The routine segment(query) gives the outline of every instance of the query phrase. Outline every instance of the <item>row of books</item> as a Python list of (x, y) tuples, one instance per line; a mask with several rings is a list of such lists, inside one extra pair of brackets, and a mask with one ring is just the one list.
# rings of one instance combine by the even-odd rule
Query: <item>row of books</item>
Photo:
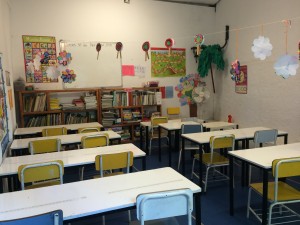
[(118, 123), (121, 123), (120, 114), (119, 116), (119, 112), (118, 110), (116, 111), (106, 111), (102, 113), (102, 125), (105, 126), (111, 126)]
[(140, 122), (142, 118), (141, 112), (137, 111), (132, 111), (129, 109), (127, 110), (123, 110), (123, 119), (124, 123)]
[(95, 95), (90, 93), (84, 93), (86, 94), (82, 97), (81, 98), (83, 99), (85, 106), (86, 109), (96, 109), (98, 104), (97, 103), (97, 99)]
[(114, 95), (112, 95), (109, 93), (104, 93), (102, 96), (101, 100), (101, 104), (102, 108), (108, 108), (113, 107), (113, 101)]
[(46, 94), (44, 93), (40, 93), (34, 96), (24, 96), (24, 101), (23, 99), (24, 105), (24, 112), (33, 112), (44, 111), (46, 108)]
[(71, 124), (86, 123), (88, 122), (88, 117), (87, 115), (75, 114), (68, 114), (66, 117), (65, 124)]
[(128, 92), (120, 91), (114, 91), (113, 94), (113, 105), (114, 107), (119, 106), (129, 106), (129, 96)]
[(61, 115), (59, 114), (48, 114), (44, 116), (31, 117), (28, 121), (25, 127), (36, 127), (43, 126), (60, 125), (61, 123)]
[(113, 127), (111, 128), (105, 128), (105, 130), (112, 130), (117, 133), (121, 136), (121, 141), (129, 140), (131, 139), (131, 135), (129, 129), (130, 128), (124, 127)]

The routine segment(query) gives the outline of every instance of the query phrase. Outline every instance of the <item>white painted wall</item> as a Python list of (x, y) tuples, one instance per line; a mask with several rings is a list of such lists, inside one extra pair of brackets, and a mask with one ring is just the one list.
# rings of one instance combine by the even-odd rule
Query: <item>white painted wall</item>
[[(279, 56), (285, 54), (285, 45), (284, 26), (280, 21), (284, 19), (292, 19), (292, 27), (288, 32), (288, 53), (292, 55), (296, 55), (298, 51), (298, 46), (300, 34), (300, 17), (299, 12), (300, 4), (300, 0), (266, 0), (262, 1), (258, 0), (222, 0), (218, 6), (217, 10), (215, 31), (223, 31), (225, 25), (229, 24), (231, 29), (244, 28), (239, 31), (238, 36), (238, 58), (242, 65), (248, 65), (248, 95), (235, 94), (234, 83), (230, 78), (230, 64), (236, 57), (236, 45), (235, 32), (230, 32), (230, 41), (225, 53), (227, 64), (225, 71), (220, 73), (216, 76), (217, 88), (217, 92), (215, 106), (215, 119), (227, 119), (227, 115), (231, 114), (233, 118), (241, 127), (262, 126), (277, 128), (289, 132), (289, 142), (293, 142), (300, 141), (300, 93), (299, 89), (300, 81), (300, 72), (299, 68), (296, 76), (284, 79), (275, 75), (273, 65)], [(252, 41), (260, 35), (261, 27), (247, 28), (246, 27), (263, 24), (272, 23), (264, 26), (264, 35), (270, 38), (273, 48), (272, 56), (266, 60), (262, 61), (255, 59), (251, 51)], [(219, 35), (218, 39), (223, 41), (223, 35)]]
[[(165, 40), (170, 37), (175, 39), (176, 47), (181, 48), (186, 48), (187, 60), (187, 73), (194, 73), (198, 70), (190, 48), (194, 45), (193, 40), (194, 35), (198, 33), (203, 33), (212, 32), (215, 25), (215, 12), (213, 8), (202, 7), (145, 0), (132, 0), (130, 4), (124, 4), (122, 0), (90, 0), (86, 1), (78, 0), (54, 0), (50, 1), (44, 0), (11, 0), (12, 10), (11, 20), (12, 34), (12, 54), (13, 62), (14, 80), (25, 77), (24, 72), (22, 43), (21, 36), (25, 34), (28, 35), (34, 35), (55, 36), (57, 41), (61, 39), (80, 41), (121, 41), (124, 46), (122, 53), (122, 60), (124, 65), (129, 64), (145, 66), (147, 70), (145, 78), (131, 77), (124, 77), (123, 84), (124, 87), (141, 87), (142, 83), (151, 80), (158, 80), (161, 86), (174, 86), (178, 84), (179, 77), (175, 78), (151, 78), (151, 72), (150, 61), (145, 62), (144, 57), (144, 53), (141, 48), (143, 41), (150, 41), (151, 47), (164, 47)], [(163, 99), (163, 114), (167, 105), (179, 106), (179, 101), (174, 90), (174, 99)], [(62, 84), (46, 84), (34, 85), (40, 89), (57, 89), (62, 88)], [(205, 111), (205, 117), (212, 118), (212, 103), (207, 103)], [(189, 111), (187, 106), (182, 108), (182, 116), (189, 116)]]

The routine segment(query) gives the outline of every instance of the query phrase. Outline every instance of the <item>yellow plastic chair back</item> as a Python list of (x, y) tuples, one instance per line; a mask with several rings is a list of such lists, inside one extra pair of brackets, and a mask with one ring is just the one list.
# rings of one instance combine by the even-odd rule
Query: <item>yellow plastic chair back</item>
[(100, 134), (86, 136), (83, 136), (81, 139), (81, 144), (82, 148), (87, 148), (100, 147), (109, 145), (109, 138), (108, 134), (104, 133)]
[(105, 154), (101, 155), (97, 155), (95, 158), (95, 169), (98, 171), (100, 171), (100, 177), (103, 177), (103, 174), (104, 170), (111, 170), (118, 169), (127, 168), (127, 173), (129, 173), (129, 169), (133, 164), (133, 153), (131, 152), (120, 152), (122, 153)]
[(63, 127), (59, 128), (51, 128), (43, 129), (42, 131), (42, 135), (43, 137), (50, 136), (65, 135), (67, 134), (67, 128)]
[(89, 127), (87, 128), (80, 128), (78, 129), (78, 133), (86, 133), (95, 132), (99, 132), (100, 131), (100, 127)]
[(180, 113), (180, 107), (170, 107), (168, 108), (167, 109), (167, 114), (170, 115), (179, 115)]
[[(25, 183), (32, 183), (44, 181), (49, 181), (57, 179), (60, 179), (60, 182), (51, 183), (49, 182), (50, 185), (57, 184), (63, 184), (64, 165), (62, 161), (61, 160), (57, 160), (57, 161), (46, 162), (42, 163), (32, 164), (22, 165), (18, 167), (18, 177), (21, 183), (22, 189), (23, 191), (25, 188)], [(36, 187), (41, 187), (37, 185), (36, 185)]]
[(233, 135), (228, 135), (224, 136), (211, 136), (210, 139), (210, 143), (211, 149), (229, 148), (233, 148), (231, 149), (234, 150), (235, 138), (235, 136)]
[(152, 127), (155, 127), (159, 125), (157, 124), (166, 123), (168, 122), (168, 118), (166, 117), (155, 117), (151, 118), (151, 123)]
[(31, 155), (45, 153), (55, 152), (59, 152), (61, 148), (61, 140), (59, 139), (49, 139), (45, 140), (38, 140), (29, 142), (29, 148), (28, 146)]
[(299, 176), (300, 174), (300, 159), (299, 157), (297, 158), (293, 158), (277, 159), (272, 162), (272, 168), (273, 176), (276, 177), (276, 169), (277, 171), (277, 177), (280, 178), (290, 177), (295, 176)]

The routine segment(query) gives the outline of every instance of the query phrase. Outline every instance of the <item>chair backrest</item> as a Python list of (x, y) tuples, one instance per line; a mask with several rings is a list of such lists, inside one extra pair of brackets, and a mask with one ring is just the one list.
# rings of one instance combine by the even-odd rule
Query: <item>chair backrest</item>
[(168, 107), (167, 110), (167, 114), (170, 115), (179, 115), (180, 113), (180, 107)]
[(295, 176), (300, 176), (300, 157), (297, 157), (293, 158), (289, 158), (279, 159), (273, 160), (272, 165), (272, 171), (273, 175), (275, 178), (274, 196), (274, 200), (277, 201), (278, 189), (278, 182), (280, 178), (285, 178)]
[(15, 220), (0, 221), (0, 225), (63, 225), (63, 214), (62, 210), (57, 210), (49, 212), (46, 213), (28, 217), (24, 218), (14, 219)]
[(29, 148), (28, 146), (31, 155), (45, 153), (55, 152), (59, 152), (61, 148), (61, 140), (59, 139), (47, 139), (45, 140), (40, 140), (30, 141), (29, 144)]
[(95, 132), (99, 132), (101, 128), (99, 127), (88, 127), (86, 128), (80, 128), (78, 129), (78, 133), (86, 133)]
[(199, 117), (185, 117), (180, 119), (182, 120), (180, 121), (184, 122), (191, 121), (200, 123), (204, 123), (204, 120), (202, 119), (197, 118)]
[(230, 149), (234, 150), (235, 140), (235, 136), (233, 135), (224, 135), (220, 136), (211, 136), (210, 139), (210, 143), (211, 151), (213, 151), (215, 149), (228, 148), (232, 148)]
[(148, 193), (138, 195), (136, 201), (137, 215), (137, 219), (139, 220), (141, 225), (144, 225), (145, 221), (173, 217), (178, 216), (187, 215), (188, 221), (188, 225), (192, 224), (193, 199), (193, 192), (189, 189), (180, 189), (178, 190), (174, 190), (158, 192)]
[(103, 177), (104, 175), (103, 173), (105, 170), (109, 170), (126, 168), (126, 173), (129, 173), (130, 168), (133, 164), (133, 153), (130, 151), (128, 152), (115, 153), (109, 154), (97, 155), (95, 158), (95, 169), (98, 171), (100, 171), (100, 177)]
[(81, 139), (81, 144), (82, 148), (90, 148), (99, 147), (108, 146), (109, 144), (109, 138), (108, 134), (104, 133), (100, 134), (97, 134), (85, 136), (84, 135)]
[(20, 183), (21, 181), (21, 187), (23, 191), (25, 188), (25, 183), (39, 182), (42, 181), (48, 181), (56, 179), (59, 179), (61, 185), (63, 182), (64, 165), (62, 161), (61, 160), (57, 160), (57, 161), (46, 162), (42, 163), (32, 164), (22, 165), (18, 167), (18, 176)]
[(203, 132), (203, 126), (200, 124), (183, 124), (181, 128), (182, 134), (196, 133)]
[(152, 127), (156, 127), (159, 125), (157, 124), (166, 123), (168, 122), (168, 118), (166, 117), (152, 117), (151, 120), (151, 125)]
[(43, 129), (42, 131), (42, 135), (43, 137), (50, 136), (65, 135), (67, 134), (67, 128), (65, 127), (60, 127), (58, 128), (51, 128)]
[(271, 144), (276, 145), (277, 135), (278, 135), (278, 131), (277, 129), (274, 129), (270, 130), (262, 130), (256, 131), (254, 135), (254, 139), (255, 147), (259, 147), (259, 145), (266, 143), (273, 143)]

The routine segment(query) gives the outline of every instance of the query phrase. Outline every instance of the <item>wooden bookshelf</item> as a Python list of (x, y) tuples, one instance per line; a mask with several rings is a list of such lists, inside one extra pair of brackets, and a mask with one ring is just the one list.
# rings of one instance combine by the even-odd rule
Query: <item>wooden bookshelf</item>
[[(89, 88), (85, 89), (78, 89), (56, 90), (45, 90), (23, 91), (19, 91), (20, 116), (19, 127), (38, 126), (42, 126), (64, 124), (70, 123), (91, 122), (100, 122), (99, 99), (99, 89), (96, 88), (92, 89)], [(70, 109), (66, 108), (62, 109), (60, 107), (60, 103), (64, 103), (71, 107), (73, 99), (82, 99), (81, 105), (77, 102), (78, 105)], [(68, 101), (67, 103), (63, 101)]]
[[(139, 126), (141, 121), (150, 120), (151, 114), (153, 112), (157, 112), (161, 113), (161, 105), (157, 104), (156, 93), (161, 91), (159, 87), (149, 87), (147, 88), (106, 88), (100, 89), (99, 94), (100, 119), (100, 123), (104, 126), (104, 129), (112, 129), (117, 132), (121, 133), (122, 139), (122, 143), (123, 142), (133, 141), (140, 136), (134, 135), (139, 133)], [(122, 132), (126, 133), (122, 137)]]

